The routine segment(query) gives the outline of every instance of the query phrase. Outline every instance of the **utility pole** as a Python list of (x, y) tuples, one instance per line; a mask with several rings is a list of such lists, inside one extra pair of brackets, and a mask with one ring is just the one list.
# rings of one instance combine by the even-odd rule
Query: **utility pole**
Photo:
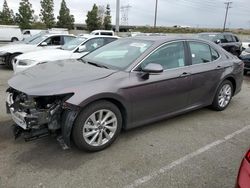
[(120, 13), (120, 0), (116, 0), (116, 27), (115, 31), (118, 32), (119, 32), (119, 27)]
[(226, 28), (226, 24), (228, 15), (228, 12), (229, 8), (233, 8), (229, 6), (233, 3), (231, 2), (227, 2), (225, 3), (226, 5), (226, 13), (224, 22), (223, 31), (224, 32)]
[(158, 5), (158, 0), (156, 0), (155, 9), (155, 15), (154, 24), (154, 28), (156, 28), (157, 21), (157, 17)]

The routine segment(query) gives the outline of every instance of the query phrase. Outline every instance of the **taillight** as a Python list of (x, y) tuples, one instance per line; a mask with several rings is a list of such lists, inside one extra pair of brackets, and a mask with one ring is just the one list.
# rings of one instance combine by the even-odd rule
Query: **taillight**
[(248, 162), (250, 163), (250, 150), (249, 150), (246, 155), (246, 157), (245, 157)]

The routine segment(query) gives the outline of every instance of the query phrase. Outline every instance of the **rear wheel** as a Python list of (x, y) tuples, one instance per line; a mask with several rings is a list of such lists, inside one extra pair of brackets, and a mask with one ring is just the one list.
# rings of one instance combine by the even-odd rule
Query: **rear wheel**
[(17, 42), (18, 40), (18, 38), (14, 37), (11, 39), (11, 42)]
[(215, 96), (214, 100), (212, 104), (212, 108), (215, 110), (220, 111), (222, 111), (227, 108), (229, 104), (231, 101), (233, 94), (233, 87), (232, 83), (228, 80), (226, 80), (222, 82), (222, 83), (219, 87)]
[(122, 116), (117, 106), (107, 101), (99, 101), (90, 105), (83, 110), (79, 115), (75, 122), (73, 129), (72, 135), (74, 142), (79, 149), (90, 151), (99, 151), (111, 145), (115, 140), (118, 136), (121, 130), (122, 124)]
[(246, 70), (244, 70), (244, 75), (247, 75), (248, 71)]

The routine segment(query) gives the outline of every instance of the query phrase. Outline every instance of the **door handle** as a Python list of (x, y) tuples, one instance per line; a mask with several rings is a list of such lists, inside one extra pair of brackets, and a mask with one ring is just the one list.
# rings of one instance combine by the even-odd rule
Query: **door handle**
[(189, 76), (192, 74), (188, 72), (183, 72), (180, 76), (180, 77), (184, 77)]
[(219, 65), (215, 68), (217, 69), (221, 69), (223, 67)]

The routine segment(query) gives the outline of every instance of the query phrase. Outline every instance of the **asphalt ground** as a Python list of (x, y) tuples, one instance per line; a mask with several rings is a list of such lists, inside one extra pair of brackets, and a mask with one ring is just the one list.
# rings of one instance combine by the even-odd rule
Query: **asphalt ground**
[(10, 116), (5, 113), (5, 91), (7, 88), (7, 80), (14, 74), (9, 70), (0, 65), (0, 187), (7, 188), (30, 188), (47, 188), (81, 187), (92, 188), (107, 187), (114, 188), (125, 187), (129, 188), (136, 187), (156, 188), (160, 187), (169, 188), (230, 188), (234, 187), (240, 163), (244, 154), (250, 146), (250, 75), (245, 78), (241, 93), (234, 97), (229, 107), (224, 112), (216, 112), (209, 109), (205, 108), (177, 117), (128, 131), (122, 133), (117, 141), (109, 148), (103, 151), (95, 153), (88, 153), (81, 151), (74, 147), (69, 150), (62, 150), (55, 138), (49, 137), (30, 142), (26, 142), (21, 138), (14, 140), (11, 129), (13, 122)]

